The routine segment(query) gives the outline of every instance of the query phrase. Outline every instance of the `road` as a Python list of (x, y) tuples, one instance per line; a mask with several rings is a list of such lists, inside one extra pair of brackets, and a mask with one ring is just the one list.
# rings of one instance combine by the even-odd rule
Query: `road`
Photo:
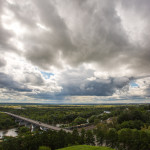
[(70, 130), (65, 129), (57, 127), (50, 125), (37, 121), (27, 118), (17, 115), (7, 112), (3, 112), (9, 115), (18, 119), (23, 120), (30, 123), (35, 125), (38, 126), (46, 128), (57, 131), (59, 131), (61, 130), (71, 133), (73, 132)]

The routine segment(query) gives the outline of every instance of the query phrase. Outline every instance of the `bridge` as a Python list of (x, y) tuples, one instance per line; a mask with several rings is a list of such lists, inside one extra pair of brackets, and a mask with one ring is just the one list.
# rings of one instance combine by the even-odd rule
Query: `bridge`
[(58, 131), (62, 130), (66, 132), (72, 133), (72, 131), (70, 130), (57, 127), (50, 125), (37, 121), (27, 118), (17, 115), (13, 114), (14, 113), (5, 112), (4, 113), (9, 115), (19, 120), (21, 120), (25, 122), (29, 123), (35, 126), (37, 126), (41, 128), (53, 130)]

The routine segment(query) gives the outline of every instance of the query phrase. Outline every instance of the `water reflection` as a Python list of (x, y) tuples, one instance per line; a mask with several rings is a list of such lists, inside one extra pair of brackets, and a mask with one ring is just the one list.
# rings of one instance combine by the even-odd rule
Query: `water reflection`
[(2, 137), (4, 136), (8, 136), (15, 137), (19, 134), (16, 132), (18, 130), (16, 128), (12, 128), (14, 129), (2, 130), (0, 132), (0, 139), (4, 138)]

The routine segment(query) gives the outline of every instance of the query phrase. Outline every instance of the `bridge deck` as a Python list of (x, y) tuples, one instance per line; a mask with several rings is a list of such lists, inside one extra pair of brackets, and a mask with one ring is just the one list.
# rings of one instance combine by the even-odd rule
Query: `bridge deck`
[(70, 130), (65, 129), (57, 127), (50, 125), (37, 121), (30, 119), (17, 115), (7, 112), (3, 112), (5, 113), (16, 118), (20, 119), (33, 124), (37, 126), (38, 126), (46, 128), (53, 130), (59, 131), (60, 130), (61, 130), (72, 133), (72, 131)]

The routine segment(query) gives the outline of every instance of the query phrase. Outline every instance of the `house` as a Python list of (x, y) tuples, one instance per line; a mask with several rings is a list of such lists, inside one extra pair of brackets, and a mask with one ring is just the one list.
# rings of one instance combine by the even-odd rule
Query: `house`
[(112, 113), (109, 111), (104, 111), (104, 113), (108, 114)]

